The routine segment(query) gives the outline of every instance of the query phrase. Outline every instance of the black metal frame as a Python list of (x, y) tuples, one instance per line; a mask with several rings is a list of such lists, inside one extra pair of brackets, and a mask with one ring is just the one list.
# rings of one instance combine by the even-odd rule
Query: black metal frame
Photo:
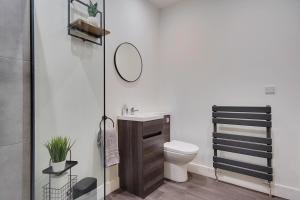
[[(30, 134), (31, 138), (30, 158), (31, 167), (30, 178), (30, 199), (35, 200), (35, 47), (35, 38), (34, 15), (35, 17), (34, 8), (34, 0), (30, 0), (30, 86), (31, 90), (30, 93), (31, 103), (30, 107), (31, 129)], [(103, 41), (101, 37), (101, 43), (103, 43), (103, 81), (103, 86), (104, 92), (103, 90), (104, 98), (103, 109), (104, 129), (104, 149), (103, 147), (104, 157), (103, 167), (104, 171), (104, 200), (106, 199), (106, 156), (105, 152), (106, 130), (106, 118), (107, 120), (106, 111), (106, 36), (104, 33)], [(104, 30), (106, 29), (105, 8), (105, 0), (101, 0), (103, 1), (103, 10), (101, 24), (103, 20), (103, 26)]]
[[(106, 111), (106, 34), (104, 34), (103, 39), (103, 89), (104, 99), (103, 106), (103, 110), (104, 116), (103, 114), (104, 124), (104, 133), (103, 150), (104, 154), (103, 158), (104, 179), (104, 200), (106, 200), (106, 147), (106, 118), (107, 120)], [(106, 29), (106, 0), (103, 0), (103, 27), (105, 31)]]
[[(68, 0), (68, 26), (67, 24), (68, 30), (68, 35), (69, 35), (76, 38), (83, 40), (85, 43), (85, 41), (98, 45), (102, 46), (103, 40), (102, 42), (102, 37), (98, 38), (99, 42), (96, 42), (92, 40), (79, 36), (75, 34), (73, 34), (71, 30), (73, 30), (71, 26), (70, 17), (71, 12), (70, 3), (71, 5), (74, 1), (86, 7), (88, 7), (88, 4), (85, 3), (79, 0)], [(103, 17), (102, 18), (103, 13), (102, 12), (98, 10), (98, 11), (100, 18), (100, 27), (102, 27), (103, 23), (102, 25)]]
[[(130, 83), (133, 82), (137, 81), (141, 76), (143, 71), (143, 60), (141, 55), (137, 47), (131, 43), (127, 42), (123, 42), (125, 43), (121, 43), (117, 48), (114, 54), (114, 62), (115, 68), (119, 76), (125, 81)], [(116, 55), (118, 51), (119, 48), (123, 45), (125, 44), (128, 44), (134, 47), (137, 51), (139, 55), (141, 62), (141, 71), (139, 75), (136, 79), (131, 81), (126, 79), (126, 78), (122, 76), (122, 75), (119, 71), (117, 65), (116, 59)]]
[[(245, 107), (223, 106), (218, 106), (214, 105), (212, 108), (212, 121), (214, 126), (213, 135), (213, 150), (214, 148), (213, 166), (215, 169), (215, 176), (218, 181), (217, 169), (221, 169), (254, 177), (269, 181), (270, 194), (271, 196), (271, 183), (273, 180), (272, 157), (272, 148), (271, 129), (272, 125), (271, 106), (259, 107)], [(266, 128), (266, 137), (255, 137), (224, 133), (218, 132), (218, 124), (224, 124), (244, 126), (249, 126), (262, 127)], [(258, 165), (224, 158), (218, 156), (218, 151), (223, 151), (257, 157), (266, 158), (267, 160), (267, 166)]]
[(30, 136), (31, 140), (30, 145), (31, 146), (30, 151), (30, 166), (31, 170), (30, 175), (30, 199), (33, 200), (35, 199), (35, 61), (35, 54), (34, 47), (35, 43), (34, 36), (34, 0), (30, 0), (30, 91), (30, 108), (30, 129), (31, 131)]

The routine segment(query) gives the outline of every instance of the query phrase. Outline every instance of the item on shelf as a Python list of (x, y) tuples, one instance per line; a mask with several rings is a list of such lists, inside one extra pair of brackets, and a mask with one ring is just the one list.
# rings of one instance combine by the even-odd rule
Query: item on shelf
[(45, 145), (50, 155), (51, 164), (53, 172), (59, 172), (64, 170), (66, 165), (66, 159), (67, 155), (71, 149), (74, 143), (71, 144), (71, 140), (69, 138), (65, 137), (62, 137), (58, 136), (60, 137), (55, 137), (50, 140), (52, 141), (47, 142)]
[(97, 10), (98, 5), (97, 1), (96, 3), (94, 3), (90, 0), (89, 0), (88, 11), (89, 17), (87, 19), (87, 23), (88, 23), (97, 27), (99, 26), (98, 21), (96, 17), (96, 16), (98, 12), (98, 8)]
[(73, 199), (79, 199), (84, 200), (82, 199), (91, 200), (96, 200), (97, 198), (97, 179), (93, 177), (86, 177), (81, 180), (73, 186)]
[(65, 167), (65, 163), (66, 161), (65, 160), (60, 162), (54, 163), (56, 162), (51, 162), (51, 163), (53, 170), (53, 171), (57, 172), (62, 171)]

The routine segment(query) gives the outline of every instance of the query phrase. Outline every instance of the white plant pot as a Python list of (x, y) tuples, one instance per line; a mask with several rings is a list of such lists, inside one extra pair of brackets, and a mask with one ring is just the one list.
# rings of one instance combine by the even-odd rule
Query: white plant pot
[(91, 17), (90, 15), (87, 19), (87, 22), (90, 24), (98, 27), (98, 21), (96, 17)]
[(59, 172), (65, 169), (65, 167), (66, 161), (62, 161), (62, 162), (53, 163), (52, 161), (51, 165), (54, 172)]

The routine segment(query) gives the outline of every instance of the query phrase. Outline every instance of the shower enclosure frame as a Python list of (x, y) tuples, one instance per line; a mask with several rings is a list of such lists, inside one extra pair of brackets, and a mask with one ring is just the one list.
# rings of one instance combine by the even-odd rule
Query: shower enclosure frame
[[(35, 200), (35, 47), (35, 29), (34, 25), (35, 19), (34, 21), (35, 15), (34, 10), (35, 0), (29, 0), (30, 18), (30, 166), (30, 199)], [(106, 34), (104, 34), (102, 42), (103, 48), (103, 106), (103, 114), (102, 118), (104, 121), (104, 133), (103, 138), (104, 142), (103, 153), (103, 168), (104, 174), (103, 178), (104, 182), (103, 184), (104, 192), (104, 200), (106, 199), (106, 155), (105, 153), (106, 121), (108, 118), (106, 115)], [(102, 14), (103, 24), (103, 29), (106, 30), (106, 9), (105, 0), (102, 0), (103, 4), (103, 10)]]
[(30, 139), (30, 167), (31, 171), (30, 176), (30, 199), (33, 200), (35, 199), (35, 61), (35, 54), (34, 47), (35, 43), (34, 36), (34, 0), (30, 0), (30, 91), (30, 103), (31, 107), (30, 110)]

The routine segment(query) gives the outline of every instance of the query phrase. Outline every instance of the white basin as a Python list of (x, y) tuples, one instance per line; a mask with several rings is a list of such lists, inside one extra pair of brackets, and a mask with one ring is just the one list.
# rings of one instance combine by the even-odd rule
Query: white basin
[(162, 113), (137, 113), (133, 115), (130, 115), (118, 116), (118, 119), (121, 120), (134, 121), (138, 121), (142, 122), (149, 121), (153, 120), (162, 119), (164, 118), (164, 114)]

